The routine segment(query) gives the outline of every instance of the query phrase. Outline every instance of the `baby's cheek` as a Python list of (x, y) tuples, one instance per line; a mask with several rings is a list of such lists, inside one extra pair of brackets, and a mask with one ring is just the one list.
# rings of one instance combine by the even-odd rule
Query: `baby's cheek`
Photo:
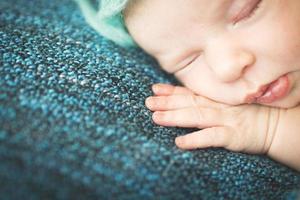
[(191, 66), (187, 67), (187, 68), (175, 73), (175, 76), (182, 84), (193, 92), (199, 95), (202, 95), (207, 97), (211, 96), (210, 93), (211, 92), (218, 89), (213, 84), (215, 80), (214, 79), (210, 71), (206, 65), (202, 62), (194, 62), (196, 63)]
[(269, 25), (270, 33), (270, 45), (272, 51), (278, 55), (276, 59), (280, 58), (281, 64), (287, 67), (292, 67), (297, 65), (298, 69), (300, 64), (300, 11), (299, 13), (300, 5), (300, 1), (296, 0), (289, 0), (287, 1), (281, 1), (280, 6), (275, 14), (277, 17), (271, 20), (273, 24)]

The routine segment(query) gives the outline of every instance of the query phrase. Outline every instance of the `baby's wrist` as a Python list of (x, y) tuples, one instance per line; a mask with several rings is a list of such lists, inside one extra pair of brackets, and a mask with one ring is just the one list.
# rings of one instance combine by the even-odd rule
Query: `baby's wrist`
[(268, 156), (275, 160), (291, 167), (300, 171), (300, 158), (299, 160), (300, 152), (300, 136), (299, 132), (300, 128), (300, 106), (288, 109), (280, 109), (279, 112), (278, 123), (276, 128), (274, 134), (268, 153)]
[(265, 143), (264, 148), (264, 153), (265, 151), (268, 156), (274, 140), (274, 139), (278, 133), (278, 126), (280, 122), (281, 115), (281, 111), (282, 112), (284, 111), (280, 108), (269, 107), (268, 115), (267, 120), (268, 118), (267, 125), (267, 130)]

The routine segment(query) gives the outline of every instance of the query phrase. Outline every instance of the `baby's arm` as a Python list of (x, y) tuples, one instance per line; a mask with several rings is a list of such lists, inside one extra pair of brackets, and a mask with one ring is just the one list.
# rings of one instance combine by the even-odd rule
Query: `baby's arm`
[(183, 87), (177, 87), (166, 84), (154, 85), (153, 90), (156, 96), (147, 98), (146, 105), (150, 110), (154, 111), (153, 118), (154, 122), (160, 125), (167, 126), (171, 126), (197, 128), (202, 129), (179, 137), (175, 141), (177, 146), (182, 149), (191, 149), (211, 147), (223, 147), (229, 150), (243, 152), (258, 154), (266, 154), (274, 159), (300, 171), (300, 119), (299, 115), (300, 111), (299, 107), (291, 109), (287, 109), (273, 108), (254, 104), (248, 105), (232, 106), (215, 102), (202, 96), (196, 95), (191, 91)]
[(287, 165), (292, 167), (299, 171), (300, 171), (300, 106), (286, 110), (282, 109), (279, 114), (279, 122), (271, 145), (269, 150), (267, 154), (272, 158)]

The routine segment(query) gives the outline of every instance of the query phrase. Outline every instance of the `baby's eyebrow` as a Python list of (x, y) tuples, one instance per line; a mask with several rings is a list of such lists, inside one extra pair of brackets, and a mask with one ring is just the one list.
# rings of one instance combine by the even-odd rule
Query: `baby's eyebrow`
[(211, 2), (215, 2), (215, 3), (214, 7), (215, 11), (219, 11), (218, 10), (223, 8), (224, 6), (228, 6), (230, 2), (231, 5), (234, 0), (216, 0), (218, 1), (214, 0), (216, 1), (209, 1)]
[[(235, 0), (203, 0), (204, 1), (195, 0), (198, 4), (199, 2), (199, 6), (201, 5), (204, 9), (204, 11), (206, 11), (211, 14), (214, 15), (217, 13), (224, 11), (224, 8), (229, 7)], [(196, 8), (198, 7), (194, 5), (194, 7), (196, 10), (200, 7)], [(244, 0), (237, 0), (240, 1), (246, 1)]]
[[(224, 16), (224, 13), (226, 13), (230, 10), (229, 9), (234, 2), (238, 0), (217, 0), (213, 1), (210, 0), (210, 2), (207, 2), (207, 6), (208, 5), (212, 2), (216, 3), (209, 9), (213, 16), (217, 18), (221, 16)], [(240, 1), (246, 1), (244, 0), (239, 0)]]

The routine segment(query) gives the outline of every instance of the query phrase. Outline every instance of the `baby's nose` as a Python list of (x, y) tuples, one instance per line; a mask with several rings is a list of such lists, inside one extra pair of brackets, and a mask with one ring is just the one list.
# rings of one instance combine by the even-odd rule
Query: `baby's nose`
[(221, 51), (215, 52), (218, 54), (213, 55), (209, 55), (208, 62), (208, 64), (211, 69), (215, 74), (220, 81), (224, 82), (231, 82), (241, 78), (248, 68), (250, 68), (255, 62), (255, 57), (250, 52), (246, 51), (237, 50), (235, 51), (229, 50), (225, 51)]

